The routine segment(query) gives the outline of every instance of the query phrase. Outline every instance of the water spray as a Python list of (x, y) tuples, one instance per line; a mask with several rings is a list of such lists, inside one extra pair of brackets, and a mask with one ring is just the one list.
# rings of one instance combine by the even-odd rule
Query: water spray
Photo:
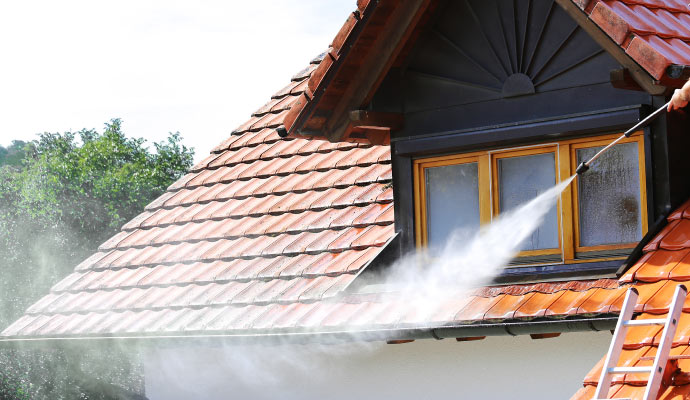
[(628, 130), (622, 135), (603, 148), (587, 161), (580, 163), (576, 170), (576, 174), (580, 175), (589, 170), (591, 164), (604, 153), (623, 139), (629, 137), (640, 128), (645, 127), (663, 113), (663, 111), (667, 109), (670, 104), (670, 101), (658, 109)]

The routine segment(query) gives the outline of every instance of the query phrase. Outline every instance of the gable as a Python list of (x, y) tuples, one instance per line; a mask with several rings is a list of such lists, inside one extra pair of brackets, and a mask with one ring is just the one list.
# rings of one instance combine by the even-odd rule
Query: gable
[(595, 111), (635, 104), (648, 104), (652, 101), (648, 94), (614, 89), (610, 82), (610, 71), (622, 67), (602, 48), (554, 1), (474, 1), (448, 2), (439, 8), (436, 15), (401, 66), (390, 71), (374, 98), (371, 108), (375, 110), (404, 113), (405, 127), (393, 134), (395, 139), (413, 136), (455, 133), (473, 129)]
[[(541, 43), (541, 31), (535, 35), (535, 31), (547, 26), (549, 20), (559, 21), (558, 28), (572, 27), (574, 23), (580, 26), (589, 38), (581, 40), (588, 44), (581, 48), (572, 44), (563, 52), (567, 56), (583, 55), (594, 40), (618, 65), (621, 87), (636, 88), (653, 95), (669, 94), (671, 88), (680, 87), (690, 75), (690, 51), (685, 39), (690, 36), (687, 6), (680, 1), (660, 2), (649, 0), (556, 0), (557, 7), (550, 1), (531, 2), (524, 0), (502, 1), (500, 8), (495, 1), (452, 2), (443, 0), (418, 0), (398, 5), (394, 0), (381, 0), (377, 2), (362, 1), (331, 44), (325, 60), (309, 80), (308, 89), (286, 118), (282, 135), (326, 136), (331, 140), (359, 140), (349, 136), (351, 122), (344, 117), (348, 112), (372, 107), (372, 96), (386, 77), (390, 88), (395, 88), (399, 81), (391, 78), (391, 67), (406, 67), (403, 60), (413, 43), (438, 20), (439, 10), (454, 2), (456, 8), (471, 7), (471, 11), (456, 18), (456, 30), (468, 34), (462, 41), (493, 42), (494, 55), (482, 61), (493, 59), (483, 68), (491, 70), (503, 60), (503, 66), (507, 67), (506, 59), (512, 59), (511, 71), (534, 66), (516, 63), (521, 59), (537, 59), (545, 54), (531, 53), (530, 43)], [(605, 93), (580, 91), (573, 94), (585, 99), (589, 103), (607, 104)], [(400, 95), (394, 90), (388, 90), (388, 100), (374, 107), (400, 109), (399, 104), (391, 104), (391, 98)], [(547, 74), (537, 83), (544, 87), (558, 86), (557, 79)], [(376, 122), (381, 131), (395, 128), (385, 120)], [(596, 63), (561, 57), (561, 62), (575, 64)], [(575, 71), (552, 70), (563, 80)], [(560, 103), (544, 99), (542, 106), (554, 106)], [(500, 29), (506, 43), (494, 42), (502, 36), (494, 33)], [(514, 79), (516, 84), (524, 83), (528, 89), (530, 85), (523, 79)], [(511, 18), (520, 22), (512, 27)], [(483, 29), (471, 29), (463, 27), (479, 26)], [(562, 16), (567, 13), (571, 19), (567, 21)], [(461, 83), (477, 83), (461, 79)], [(634, 95), (628, 95), (632, 105)], [(553, 15), (547, 17), (549, 7)], [(637, 104), (649, 104), (648, 100)]]
[(636, 76), (638, 83), (651, 93), (662, 94), (665, 87), (680, 87), (688, 78), (688, 66), (690, 62), (690, 46), (686, 43), (690, 37), (690, 10), (686, 1), (678, 0), (616, 0), (612, 1), (592, 0), (557, 0), (602, 46), (606, 47), (616, 59), (630, 69)]

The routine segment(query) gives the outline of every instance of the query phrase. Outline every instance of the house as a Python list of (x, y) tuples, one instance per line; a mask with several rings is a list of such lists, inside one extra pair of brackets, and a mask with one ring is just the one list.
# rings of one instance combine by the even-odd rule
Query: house
[[(431, 315), (419, 316), (410, 300), (377, 283), (377, 271), (418, 248), (437, 249), (454, 229), (473, 230), (573, 174), (577, 164), (664, 103), (690, 76), (690, 8), (679, 0), (408, 0), (360, 0), (329, 48), (178, 181), (2, 333), (4, 343), (103, 342), (145, 347), (147, 397), (152, 399), (241, 398), (434, 398), (438, 396), (591, 399), (626, 289), (635, 286), (640, 293), (637, 319), (665, 315), (675, 286), (690, 279), (690, 138), (686, 113), (666, 114), (625, 141), (564, 191), (539, 228), (490, 285), (442, 300)], [(621, 365), (644, 365), (643, 356), (655, 353), (660, 327), (646, 327), (627, 335)], [(690, 398), (690, 362), (682, 359), (662, 389), (662, 399)], [(614, 380), (615, 397), (641, 398), (647, 377), (629, 373)], [(672, 354), (690, 353), (690, 316), (682, 314)]]

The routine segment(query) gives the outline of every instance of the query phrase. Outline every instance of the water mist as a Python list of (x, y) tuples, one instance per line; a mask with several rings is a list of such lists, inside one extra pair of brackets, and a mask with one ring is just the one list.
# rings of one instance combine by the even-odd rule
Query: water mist
[[(289, 383), (307, 380), (314, 385), (352, 375), (353, 365), (376, 363), (381, 354), (396, 354), (385, 343), (386, 338), (383, 332), (378, 341), (369, 331), (365, 342), (353, 329), (350, 339), (340, 343), (326, 343), (314, 338), (303, 345), (277, 338), (268, 342), (233, 344), (218, 348), (179, 347), (154, 351), (148, 358), (147, 374), (154, 374), (156, 380), (173, 384), (164, 390), (182, 394), (193, 397), (195, 388), (182, 384), (178, 387), (174, 383), (180, 372), (189, 369), (191, 360), (198, 364), (193, 369), (202, 369), (212, 365), (216, 367), (200, 375), (199, 387), (223, 393), (226, 380), (213, 372), (232, 371), (236, 386), (246, 389), (260, 387), (266, 390), (266, 399), (279, 394), (284, 398), (299, 398), (300, 390)], [(546, 191), (530, 201), (495, 218), (493, 222), (469, 238), (457, 233), (448, 238), (441, 250), (435, 254), (413, 253), (397, 261), (375, 279), (391, 295), (402, 297), (409, 312), (414, 314), (417, 321), (429, 320), (445, 301), (465, 296), (470, 290), (490, 283), (519, 251), (522, 243), (537, 229), (550, 209), (556, 205), (561, 193), (575, 178), (571, 177), (565, 181)], [(376, 314), (369, 321), (372, 325), (376, 323)], [(288, 394), (286, 388), (292, 388), (296, 393)]]
[(499, 216), (472, 236), (468, 237), (457, 231), (449, 236), (439, 252), (431, 254), (424, 252), (416, 252), (405, 257), (394, 263), (381, 279), (395, 291), (399, 291), (409, 302), (419, 316), (431, 316), (435, 310), (443, 301), (452, 297), (462, 296), (464, 292), (487, 284), (504, 269), (511, 259), (517, 255), (521, 245), (539, 226), (550, 209), (556, 205), (562, 191), (575, 179), (575, 175), (539, 195), (530, 201)]

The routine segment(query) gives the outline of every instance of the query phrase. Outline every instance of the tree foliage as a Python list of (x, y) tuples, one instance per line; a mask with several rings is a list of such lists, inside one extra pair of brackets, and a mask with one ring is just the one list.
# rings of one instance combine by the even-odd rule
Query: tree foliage
[[(0, 149), (0, 269), (3, 278), (0, 282), (0, 330), (19, 317), (27, 307), (49, 291), (50, 287), (72, 271), (76, 265), (96, 250), (98, 246), (119, 230), (122, 225), (142, 211), (145, 205), (164, 192), (166, 188), (190, 168), (194, 151), (182, 145), (179, 133), (170, 134), (166, 140), (148, 147), (144, 139), (127, 138), (122, 131), (120, 120), (115, 119), (106, 124), (104, 131), (86, 130), (75, 132), (40, 134), (37, 140), (27, 143), (16, 141), (9, 147)], [(21, 373), (26, 372), (22, 379), (29, 382), (33, 373), (15, 362), (15, 369)], [(23, 364), (32, 365), (34, 373), (57, 359), (51, 356), (39, 369), (34, 362), (28, 361)], [(60, 389), (50, 390), (50, 395), (31, 398), (63, 398)], [(9, 379), (0, 373), (0, 386), (9, 386)], [(40, 384), (33, 387), (44, 391), (52, 385)], [(23, 360), (31, 359), (33, 356), (23, 356)]]
[(7, 165), (18, 166), (20, 165), (25, 153), (26, 142), (19, 140), (15, 140), (6, 148), (0, 145), (0, 166)]

